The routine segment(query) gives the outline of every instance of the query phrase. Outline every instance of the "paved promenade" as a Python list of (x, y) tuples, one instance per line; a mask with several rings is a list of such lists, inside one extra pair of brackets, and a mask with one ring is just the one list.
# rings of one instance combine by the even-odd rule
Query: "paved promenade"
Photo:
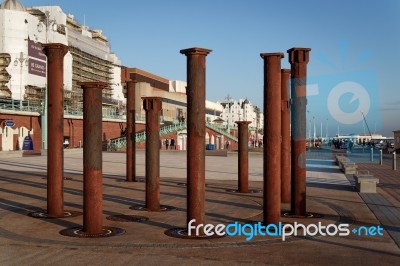
[[(400, 232), (400, 224), (395, 219), (389, 224), (371, 208), (366, 195), (355, 192), (351, 181), (333, 163), (331, 156), (320, 153), (311, 153), (307, 162), (307, 208), (309, 212), (322, 215), (311, 218), (281, 218), (286, 223), (320, 224), (324, 225), (345, 223), (350, 224), (350, 229), (358, 229), (362, 226), (386, 226), (382, 236), (359, 236), (353, 233), (348, 236), (289, 237), (283, 242), (281, 237), (257, 236), (247, 242), (245, 236), (239, 236), (197, 240), (173, 238), (166, 235), (165, 230), (178, 227), (186, 227), (186, 189), (182, 184), (186, 178), (186, 153), (178, 151), (161, 151), (161, 204), (173, 206), (178, 210), (166, 212), (146, 212), (129, 209), (132, 205), (144, 204), (145, 183), (125, 183), (125, 155), (120, 153), (103, 153), (103, 193), (104, 225), (122, 228), (126, 231), (124, 235), (98, 239), (87, 239), (67, 237), (59, 234), (61, 230), (82, 225), (82, 216), (59, 219), (32, 219), (28, 213), (46, 208), (46, 156), (32, 156), (21, 158), (0, 159), (0, 265), (175, 265), (179, 264), (206, 265), (288, 264), (319, 265), (396, 265), (400, 260), (400, 250), (396, 240), (396, 233)], [(262, 220), (262, 193), (248, 194), (229, 193), (226, 189), (235, 189), (237, 185), (237, 154), (229, 152), (228, 157), (206, 157), (206, 223), (249, 223)], [(66, 153), (64, 190), (65, 210), (82, 211), (83, 198), (82, 151)], [(395, 212), (399, 210), (398, 190), (390, 191), (391, 186), (400, 189), (400, 181), (397, 177), (381, 183), (377, 195), (381, 196), (388, 202), (374, 203), (378, 207), (390, 203)], [(262, 189), (262, 153), (250, 153), (250, 188)], [(137, 175), (143, 178), (145, 163), (144, 151), (137, 151)], [(129, 216), (147, 216), (148, 222), (129, 222)], [(126, 222), (109, 220), (116, 217), (124, 217)], [(283, 204), (283, 211), (289, 211), (289, 204)]]

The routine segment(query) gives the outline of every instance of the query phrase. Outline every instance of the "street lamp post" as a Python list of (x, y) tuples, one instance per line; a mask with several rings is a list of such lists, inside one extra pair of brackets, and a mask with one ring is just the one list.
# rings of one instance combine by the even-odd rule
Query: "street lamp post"
[(315, 149), (316, 130), (315, 120), (315, 116), (313, 116), (313, 145)]
[(20, 52), (20, 56), (14, 60), (14, 66), (18, 66), (19, 63), (20, 65), (20, 110), (22, 110), (22, 102), (23, 98), (22, 91), (22, 71), (24, 63), (26, 64), (24, 65), (28, 65), (28, 58), (26, 57), (24, 57), (24, 53), (22, 52)]
[(228, 115), (229, 113), (228, 118), (228, 125), (227, 130), (230, 135), (230, 127), (232, 119), (231, 118), (232, 114), (231, 111), (231, 107), (232, 105), (230, 101), (228, 103)]
[(39, 32), (43, 31), (43, 25), (45, 26), (46, 34), (46, 45), (48, 42), (48, 29), (49, 29), (51, 25), (51, 27), (53, 31), (57, 31), (57, 28), (58, 26), (55, 19), (50, 19), (50, 13), (49, 11), (45, 11), (45, 18), (44, 20), (40, 20), (39, 24), (37, 25), (38, 29)]
[[(311, 148), (311, 118), (309, 118), (308, 121), (309, 121), (308, 126), (308, 140), (309, 146), (308, 144), (309, 151)], [(309, 110), (307, 110), (307, 117), (309, 117)]]
[(323, 133), (323, 123), (321, 120), (320, 134), (321, 141), (321, 145), (322, 145)]
[(326, 137), (327, 141), (329, 136), (328, 135), (328, 119), (326, 119)]

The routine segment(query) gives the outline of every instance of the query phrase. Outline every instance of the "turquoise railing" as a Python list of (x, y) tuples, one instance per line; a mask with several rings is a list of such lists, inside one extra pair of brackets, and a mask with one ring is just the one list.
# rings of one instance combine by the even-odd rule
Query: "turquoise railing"
[[(186, 123), (179, 123), (177, 124), (176, 124), (165, 126), (160, 129), (160, 137), (174, 132), (186, 129), (187, 126)], [(108, 144), (108, 150), (114, 151), (122, 148), (126, 147), (126, 137), (119, 137), (121, 138), (116, 138), (111, 140)], [(142, 142), (146, 140), (146, 132), (144, 131), (142, 132), (136, 133), (135, 140), (136, 144)]]
[[(0, 109), (16, 111), (21, 111), (34, 112), (43, 113), (43, 107), (41, 102), (36, 101), (22, 100), (24, 101), (9, 99), (1, 99), (0, 104)], [(103, 108), (103, 118), (118, 119), (126, 119), (125, 115), (120, 113), (116, 108)], [(64, 106), (64, 115), (79, 116), (83, 116), (83, 107), (76, 107)], [(144, 121), (143, 117), (138, 116), (136, 121)]]
[(31, 105), (29, 101), (27, 101), (23, 100), (22, 102), (19, 100), (9, 100), (3, 99), (1, 103), (0, 104), (0, 109), (10, 110), (17, 111), (37, 112), (41, 112), (41, 106), (36, 104), (35, 105)]
[[(162, 127), (160, 130), (160, 137), (164, 136), (164, 135), (186, 129), (187, 127), (186, 123), (178, 123), (171, 125)], [(126, 147), (126, 137), (119, 137), (121, 138), (116, 138), (111, 140), (108, 144), (109, 145), (107, 149), (113, 151)], [(206, 127), (210, 128), (219, 133), (222, 135), (226, 136), (235, 141), (239, 140), (234, 136), (230, 134), (226, 131), (215, 125), (210, 123), (206, 123)], [(136, 132), (135, 141), (136, 143), (140, 143), (146, 140), (146, 135), (145, 131), (137, 133)]]
[(208, 122), (206, 122), (206, 127), (210, 128), (219, 133), (237, 142), (238, 141), (237, 137), (236, 137), (232, 135), (224, 129), (219, 126), (218, 126), (214, 124), (212, 124)]

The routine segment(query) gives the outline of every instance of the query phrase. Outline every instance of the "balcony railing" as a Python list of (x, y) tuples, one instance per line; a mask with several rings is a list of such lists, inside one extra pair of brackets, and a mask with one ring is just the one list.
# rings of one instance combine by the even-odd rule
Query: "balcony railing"
[[(6, 99), (0, 99), (0, 109), (16, 111), (20, 111), (35, 112), (42, 114), (44, 110), (43, 109), (43, 103), (39, 101), (32, 101), (25, 100), (21, 102), (20, 100)], [(121, 112), (118, 108), (108, 107), (103, 107), (103, 118), (118, 119), (126, 119), (125, 114)], [(82, 106), (76, 107), (64, 106), (64, 115), (79, 116), (83, 116), (83, 110)]]

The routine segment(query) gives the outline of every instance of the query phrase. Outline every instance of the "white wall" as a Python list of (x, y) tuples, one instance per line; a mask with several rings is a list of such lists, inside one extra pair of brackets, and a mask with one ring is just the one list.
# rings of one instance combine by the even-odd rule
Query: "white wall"
[(169, 82), (169, 91), (172, 92), (181, 93), (186, 94), (186, 90), (187, 82), (185, 81), (174, 80)]
[(112, 79), (109, 81), (113, 84), (111, 86), (113, 90), (113, 95), (111, 96), (115, 99), (120, 100), (126, 103), (126, 100), (123, 93), (123, 88), (121, 82), (121, 67), (119, 66), (114, 66), (113, 69)]
[(7, 151), (14, 150), (13, 143), (13, 139), (14, 131), (11, 127), (5, 126), (2, 130), (2, 149), (3, 151)]
[[(24, 93), (24, 87), (27, 82), (27, 67), (24, 61), (22, 65), (22, 73), (21, 70), (21, 65), (18, 61), (18, 66), (14, 66), (15, 59), (20, 57), (20, 52), (22, 52), (24, 58), (27, 58), (27, 54), (28, 48), (27, 44), (29, 20), (27, 18), (27, 13), (20, 11), (4, 10), (0, 10), (3, 23), (1, 30), (2, 45), (1, 52), (10, 54), (11, 58), (11, 62), (8, 68), (6, 68), (11, 77), (8, 87), (10, 88), (12, 94), (12, 98), (19, 100)], [(22, 92), (20, 89), (21, 80), (22, 82)]]
[[(41, 87), (45, 87), (47, 82), (47, 78), (35, 75), (29, 74), (26, 60), (21, 64), (19, 61), (16, 67), (13, 62), (19, 57), (22, 51), (24, 59), (28, 59), (28, 38), (35, 42), (46, 43), (46, 27), (42, 24), (42, 31), (40, 31), (38, 26), (40, 22), (38, 18), (26, 12), (10, 10), (0, 10), (1, 24), (0, 33), (1, 37), (0, 48), (1, 52), (9, 53), (11, 56), (11, 62), (7, 70), (11, 74), (11, 79), (8, 85), (12, 93), (12, 98), (18, 100), (22, 98), (25, 93), (25, 86), (29, 85)], [(72, 89), (72, 56), (68, 53), (64, 60), (65, 64), (64, 71), (64, 83), (66, 89)], [(66, 24), (66, 16), (62, 11), (60, 7), (39, 7), (40, 11), (50, 10), (50, 20), (55, 20), (57, 24)], [(48, 43), (54, 42), (67, 45), (67, 36), (52, 30), (50, 25), (47, 31), (47, 37)]]
[[(250, 127), (256, 127), (257, 125), (257, 115), (255, 111), (254, 112), (254, 107), (255, 106), (250, 103), (246, 104), (245, 103), (242, 109), (243, 98), (238, 101), (233, 101), (233, 105), (231, 105), (230, 110), (228, 104), (226, 104), (226, 107), (222, 109), (223, 113), (221, 114), (221, 118), (227, 122), (222, 123), (225, 125), (230, 124), (230, 127), (234, 127), (236, 126), (235, 121), (242, 121), (246, 120), (247, 121), (251, 121)], [(264, 116), (263, 115), (261, 107), (260, 109), (260, 113), (259, 128), (263, 127)], [(219, 102), (216, 103), (220, 104)]]
[[(14, 66), (15, 59), (20, 57), (20, 52), (23, 52), (23, 58), (28, 58), (28, 37), (35, 42), (46, 43), (60, 43), (67, 45), (70, 44), (82, 50), (105, 60), (109, 60), (115, 64), (114, 73), (112, 80), (114, 92), (113, 98), (122, 100), (123, 98), (120, 74), (121, 74), (120, 63), (118, 58), (115, 54), (111, 53), (109, 45), (100, 42), (85, 36), (80, 32), (66, 29), (66, 35), (61, 34), (54, 30), (51, 25), (46, 29), (43, 23), (41, 32), (38, 26), (40, 22), (38, 18), (26, 12), (3, 9), (0, 9), (0, 52), (5, 53), (9, 53), (11, 57), (11, 62), (7, 70), (11, 76), (11, 81), (7, 84), (12, 93), (12, 98), (18, 100), (22, 98), (25, 93), (25, 86), (29, 85), (41, 87), (45, 87), (47, 83), (47, 78), (34, 75), (28, 73), (28, 67), (24, 61), (21, 68), (21, 64)], [(40, 7), (33, 7), (43, 12), (48, 11), (50, 12), (49, 20), (54, 22), (59, 25), (66, 25), (67, 16), (59, 6), (42, 6)], [(68, 52), (64, 59), (64, 89), (68, 90), (72, 90), (72, 55)], [(22, 95), (20, 92), (22, 87)]]

